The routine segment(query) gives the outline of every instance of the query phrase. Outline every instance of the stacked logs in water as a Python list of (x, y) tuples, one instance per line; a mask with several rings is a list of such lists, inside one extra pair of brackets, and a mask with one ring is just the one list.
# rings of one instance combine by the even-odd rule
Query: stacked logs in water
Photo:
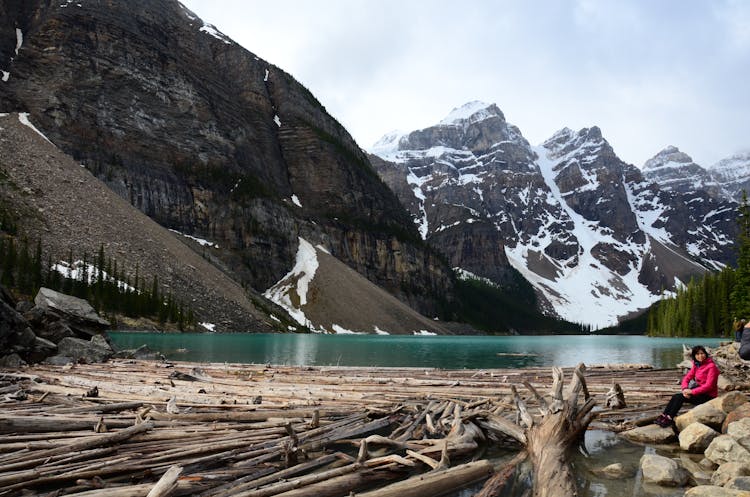
[[(516, 449), (528, 444), (535, 461), (534, 445), (546, 440), (554, 423), (575, 426), (578, 437), (592, 419), (590, 400), (581, 371), (571, 376), (575, 379), (567, 399), (562, 396), (562, 371), (557, 370), (551, 406), (527, 379), (521, 381), (532, 395), (524, 401), (512, 385), (495, 378), (453, 377), (453, 373), (425, 370), (424, 379), (402, 377), (404, 370), (365, 372), (329, 371), (218, 366), (208, 372), (194, 369), (188, 375), (145, 362), (79, 366), (69, 369), (39, 366), (31, 373), (0, 374), (6, 383), (0, 423), (0, 496), (48, 492), (86, 496), (200, 495), (205, 496), (346, 496), (352, 492), (381, 497), (430, 496), (486, 479), (498, 469), (486, 460), (469, 461), (487, 441)], [(563, 454), (571, 440), (561, 436), (557, 464), (565, 466)], [(543, 417), (529, 415), (526, 404), (542, 407)], [(503, 483), (496, 478), (487, 484), (499, 489)], [(577, 398), (582, 390), (587, 400), (579, 404)], [(520, 412), (522, 424), (515, 423)]]

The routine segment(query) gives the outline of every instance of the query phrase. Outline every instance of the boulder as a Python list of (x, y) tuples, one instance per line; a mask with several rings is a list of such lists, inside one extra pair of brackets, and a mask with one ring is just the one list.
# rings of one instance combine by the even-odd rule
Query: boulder
[(698, 422), (708, 426), (718, 431), (721, 427), (727, 414), (715, 405), (709, 402), (697, 406), (675, 418), (675, 423), (679, 431), (683, 431), (690, 424)]
[(111, 327), (110, 323), (99, 316), (92, 306), (85, 300), (75, 297), (63, 294), (47, 288), (41, 288), (35, 298), (35, 305), (49, 313), (60, 315), (70, 323), (70, 327), (74, 330), (85, 335), (95, 335)]
[(739, 490), (750, 491), (750, 476), (740, 476), (731, 479), (723, 486), (726, 488)]
[(750, 452), (741, 445), (732, 437), (728, 435), (720, 435), (711, 442), (705, 452), (706, 458), (720, 465), (729, 462), (738, 462), (743, 464), (750, 465)]
[(620, 433), (622, 436), (630, 441), (647, 444), (666, 444), (674, 442), (677, 438), (674, 432), (671, 428), (663, 428), (654, 424), (650, 424)]
[(728, 414), (734, 411), (740, 406), (748, 403), (748, 399), (746, 395), (737, 391), (732, 391), (716, 398), (706, 403), (714, 406)]
[(685, 492), (684, 497), (750, 497), (750, 492), (709, 485), (701, 485), (689, 489)]
[(614, 463), (602, 468), (593, 469), (592, 472), (598, 476), (608, 479), (625, 479), (634, 476), (636, 472), (635, 468), (626, 466), (621, 463)]
[(710, 427), (700, 423), (692, 423), (679, 433), (679, 441), (681, 449), (693, 453), (700, 453), (704, 452), (714, 438), (721, 434)]
[(711, 484), (711, 478), (713, 470), (715, 466), (711, 463), (711, 467), (707, 468), (695, 460), (695, 455), (685, 453), (681, 453), (679, 456), (681, 466), (690, 473), (693, 482), (698, 485), (706, 485)]
[(59, 343), (64, 338), (77, 336), (64, 320), (57, 316), (48, 315), (41, 319), (35, 327), (37, 335), (54, 343)]
[(101, 362), (105, 361), (111, 357), (113, 353), (110, 348), (105, 348), (88, 341), (76, 338), (67, 337), (60, 341), (58, 345), (58, 354), (64, 356), (71, 358), (76, 362), (83, 362), (88, 363)]
[(42, 362), (46, 358), (54, 354), (57, 349), (57, 345), (50, 341), (37, 336), (29, 354), (29, 360), (33, 363)]
[(675, 487), (684, 485), (688, 479), (688, 474), (675, 460), (665, 457), (653, 454), (648, 454), (641, 457), (640, 465), (643, 475), (643, 481), (645, 482), (663, 486)]
[(728, 414), (722, 426), (722, 432), (726, 434), (729, 424), (738, 421), (744, 418), (750, 418), (750, 403), (746, 403), (741, 405), (734, 410)]
[(60, 366), (64, 366), (75, 362), (73, 358), (67, 356), (61, 355), (55, 355), (45, 359), (43, 362), (44, 364)]
[(739, 441), (743, 439), (750, 438), (750, 418), (743, 418), (728, 425), (726, 434)]
[(13, 354), (5, 355), (0, 357), (0, 367), (9, 368), (17, 368), (26, 365), (26, 363), (17, 353), (11, 353)]
[(738, 477), (750, 476), (750, 465), (745, 464), (738, 462), (728, 462), (719, 466), (712, 476), (711, 479), (711, 484), (719, 486), (723, 486), (731, 480)]

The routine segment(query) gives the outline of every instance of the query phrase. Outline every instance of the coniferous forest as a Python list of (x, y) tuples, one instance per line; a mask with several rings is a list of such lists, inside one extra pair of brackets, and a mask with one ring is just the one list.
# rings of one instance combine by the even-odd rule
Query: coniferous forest
[(102, 245), (97, 255), (90, 259), (88, 254), (78, 255), (71, 250), (64, 261), (53, 261), (51, 257), (43, 261), (41, 240), (32, 248), (26, 238), (19, 240), (13, 236), (0, 234), (0, 283), (23, 297), (34, 298), (41, 286), (87, 300), (99, 313), (105, 315), (115, 326), (118, 315), (133, 318), (145, 317), (155, 320), (161, 325), (171, 324), (182, 330), (195, 327), (194, 311), (174, 299), (171, 293), (165, 294), (160, 291), (158, 279), (154, 276), (149, 281), (136, 266), (133, 276), (114, 259), (106, 255)]
[(709, 273), (699, 279), (693, 279), (673, 296), (662, 300), (651, 307), (648, 314), (647, 333), (653, 336), (710, 337), (733, 336), (733, 327), (735, 322), (740, 319), (750, 320), (750, 210), (748, 206), (747, 197), (745, 193), (738, 208), (737, 219), (740, 228), (736, 244), (738, 256), (736, 268), (727, 267), (717, 273)]

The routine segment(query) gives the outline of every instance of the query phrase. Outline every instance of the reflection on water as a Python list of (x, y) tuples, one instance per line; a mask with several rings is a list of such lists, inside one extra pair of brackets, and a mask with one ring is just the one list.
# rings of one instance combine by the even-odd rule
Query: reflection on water
[(574, 366), (583, 361), (587, 365), (625, 363), (649, 364), (658, 368), (671, 368), (682, 360), (682, 344), (693, 345), (700, 343), (710, 346), (718, 345), (720, 339), (701, 339), (651, 338), (640, 336), (538, 336), (490, 337), (462, 336), (456, 337), (434, 336), (322, 335), (300, 334), (166, 334), (111, 332), (112, 341), (120, 348), (136, 348), (144, 344), (162, 353), (169, 359), (202, 362), (268, 363), (279, 365), (319, 366), (324, 365), (389, 367), (431, 367), (447, 369), (518, 368), (555, 365), (563, 367)]

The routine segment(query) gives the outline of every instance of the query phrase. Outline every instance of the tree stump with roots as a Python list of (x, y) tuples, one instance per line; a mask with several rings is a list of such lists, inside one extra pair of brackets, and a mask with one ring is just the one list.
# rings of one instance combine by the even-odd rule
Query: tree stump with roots
[[(524, 381), (524, 385), (538, 401), (540, 414), (535, 416), (531, 414), (515, 388), (512, 388), (517, 411), (517, 423), (511, 423), (497, 417), (491, 417), (486, 420), (495, 432), (500, 431), (514, 438), (524, 446), (533, 467), (534, 480), (532, 493), (533, 497), (578, 497), (576, 482), (568, 457), (569, 451), (580, 443), (588, 426), (596, 415), (592, 410), (596, 402), (589, 394), (584, 377), (585, 365), (579, 364), (575, 369), (565, 398), (563, 394), (564, 384), (564, 376), (561, 368), (553, 368), (553, 381), (550, 398), (540, 395), (530, 383)], [(578, 402), (582, 393), (584, 402)]]

